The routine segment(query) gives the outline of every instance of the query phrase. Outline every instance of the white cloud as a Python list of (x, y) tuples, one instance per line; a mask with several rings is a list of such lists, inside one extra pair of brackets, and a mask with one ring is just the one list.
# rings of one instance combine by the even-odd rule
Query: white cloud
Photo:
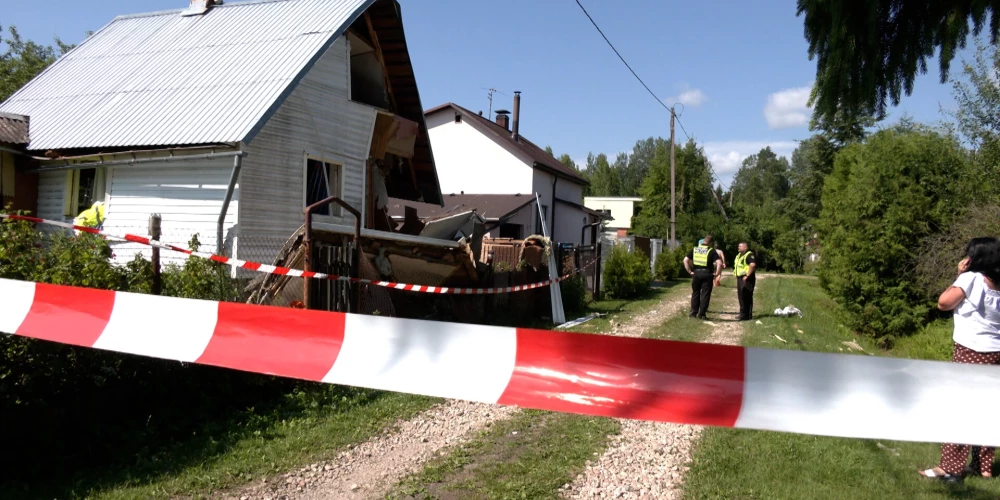
[(717, 141), (704, 143), (703, 146), (707, 157), (717, 175), (724, 184), (729, 186), (736, 173), (740, 168), (744, 159), (753, 154), (758, 153), (762, 148), (770, 146), (777, 156), (784, 156), (790, 159), (791, 154), (799, 144), (795, 141)]
[(664, 102), (669, 106), (678, 103), (683, 104), (684, 106), (697, 108), (707, 100), (707, 97), (703, 91), (699, 89), (687, 89), (674, 96), (668, 97)]
[(807, 104), (812, 89), (811, 85), (802, 87), (786, 89), (770, 94), (764, 109), (764, 115), (770, 128), (775, 129), (780, 129), (802, 127), (808, 124), (812, 111)]

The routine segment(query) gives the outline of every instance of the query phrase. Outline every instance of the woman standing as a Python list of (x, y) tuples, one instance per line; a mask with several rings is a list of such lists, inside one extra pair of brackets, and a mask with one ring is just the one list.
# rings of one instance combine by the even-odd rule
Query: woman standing
[[(1000, 242), (995, 238), (974, 238), (967, 247), (967, 257), (958, 264), (959, 275), (955, 282), (939, 296), (938, 307), (944, 311), (954, 311), (954, 344), (953, 361), (962, 363), (1000, 365)], [(943, 444), (939, 466), (919, 472), (922, 476), (953, 482), (960, 481), (971, 447), (967, 445)], [(994, 447), (977, 447), (978, 451), (973, 463), (983, 477), (991, 477), (994, 454)]]

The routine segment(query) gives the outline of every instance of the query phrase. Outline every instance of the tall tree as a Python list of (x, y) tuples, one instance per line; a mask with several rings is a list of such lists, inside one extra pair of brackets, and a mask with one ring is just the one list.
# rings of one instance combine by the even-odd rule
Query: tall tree
[(575, 162), (569, 155), (565, 153), (558, 157), (558, 159), (562, 164), (571, 169), (575, 171), (579, 171), (579, 169)]
[(56, 37), (55, 42), (56, 46), (43, 46), (31, 41), (24, 41), (15, 27), (10, 25), (7, 36), (3, 34), (2, 26), (0, 29), (0, 46), (5, 46), (6, 50), (0, 55), (0, 102), (5, 100), (35, 77), (62, 55), (74, 47), (66, 44)]
[(592, 154), (588, 154), (587, 165), (587, 169), (589, 180), (591, 184), (588, 195), (593, 196), (616, 196), (619, 191), (619, 179), (609, 163), (606, 155), (602, 153), (596, 156)]
[(737, 205), (748, 206), (758, 206), (763, 205), (765, 201), (775, 201), (787, 197), (790, 185), (788, 176), (790, 167), (788, 161), (785, 157), (778, 157), (769, 146), (761, 150), (758, 154), (752, 155), (745, 159), (733, 182), (734, 199)]
[(883, 117), (889, 103), (896, 105), (902, 96), (911, 94), (916, 76), (927, 71), (927, 60), (938, 52), (941, 82), (947, 81), (951, 62), (959, 49), (964, 48), (969, 34), (978, 34), (987, 27), (991, 43), (996, 44), (1000, 26), (1000, 14), (996, 2), (979, 0), (942, 0), (922, 2), (903, 0), (798, 0), (797, 15), (804, 15), (805, 37), (809, 45), (809, 56), (817, 60), (816, 82), (812, 97), (817, 117), (832, 119), (840, 113), (848, 117), (868, 115)]
[[(704, 213), (715, 213), (712, 198), (712, 178), (708, 168), (708, 162), (703, 149), (692, 140), (681, 146), (677, 146), (675, 153), (675, 162), (677, 193), (677, 235), (679, 240), (690, 241), (695, 233), (715, 230), (714, 221), (710, 224), (698, 215)], [(669, 225), (670, 203), (670, 149), (668, 140), (656, 139), (653, 143), (653, 154), (649, 162), (649, 171), (640, 188), (638, 193), (643, 199), (643, 209), (639, 215), (634, 218), (632, 229), (635, 234), (657, 238), (666, 238)]]

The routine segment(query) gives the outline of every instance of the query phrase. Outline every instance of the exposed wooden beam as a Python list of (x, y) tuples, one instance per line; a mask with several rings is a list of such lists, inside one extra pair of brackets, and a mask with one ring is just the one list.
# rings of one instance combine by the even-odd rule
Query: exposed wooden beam
[(393, 90), (388, 69), (385, 62), (377, 34), (372, 24), (370, 13), (366, 11), (364, 16), (369, 32), (370, 38), (376, 51), (376, 56), (382, 68), (383, 72), (384, 81), (390, 100), (392, 107), (392, 111), (397, 113), (399, 112)]

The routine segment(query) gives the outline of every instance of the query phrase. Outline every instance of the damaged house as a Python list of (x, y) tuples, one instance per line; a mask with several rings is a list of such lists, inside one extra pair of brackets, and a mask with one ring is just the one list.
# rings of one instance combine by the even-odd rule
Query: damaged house
[[(312, 220), (315, 241), (343, 249), (325, 253), (328, 264), (342, 267), (356, 255), (347, 249), (360, 231), (365, 253), (407, 268), (407, 254), (420, 262), (437, 259), (452, 268), (435, 270), (434, 285), (475, 276), (470, 250), (455, 241), (400, 234), (394, 228), (387, 207), (389, 197), (432, 204), (443, 203), (419, 95), (407, 49), (400, 6), (396, 0), (258, 0), (223, 4), (217, 0), (192, 0), (186, 9), (118, 17), (74, 48), (0, 106), (2, 113), (21, 115), (32, 126), (28, 142), (19, 148), (4, 148), (4, 162), (14, 153), (32, 164), (38, 187), (25, 183), (23, 189), (37, 192), (37, 215), (43, 218), (69, 220), (96, 201), (106, 202), (105, 231), (144, 233), (150, 213), (162, 214), (163, 241), (184, 246), (197, 233), (203, 248), (247, 260), (287, 262), (290, 235), (302, 235), (305, 208), (333, 196), (344, 202), (315, 207)], [(117, 259), (126, 260), (149, 249), (122, 243), (116, 250)], [(385, 264), (377, 278), (405, 280)], [(363, 262), (352, 262), (355, 273), (370, 268)]]

